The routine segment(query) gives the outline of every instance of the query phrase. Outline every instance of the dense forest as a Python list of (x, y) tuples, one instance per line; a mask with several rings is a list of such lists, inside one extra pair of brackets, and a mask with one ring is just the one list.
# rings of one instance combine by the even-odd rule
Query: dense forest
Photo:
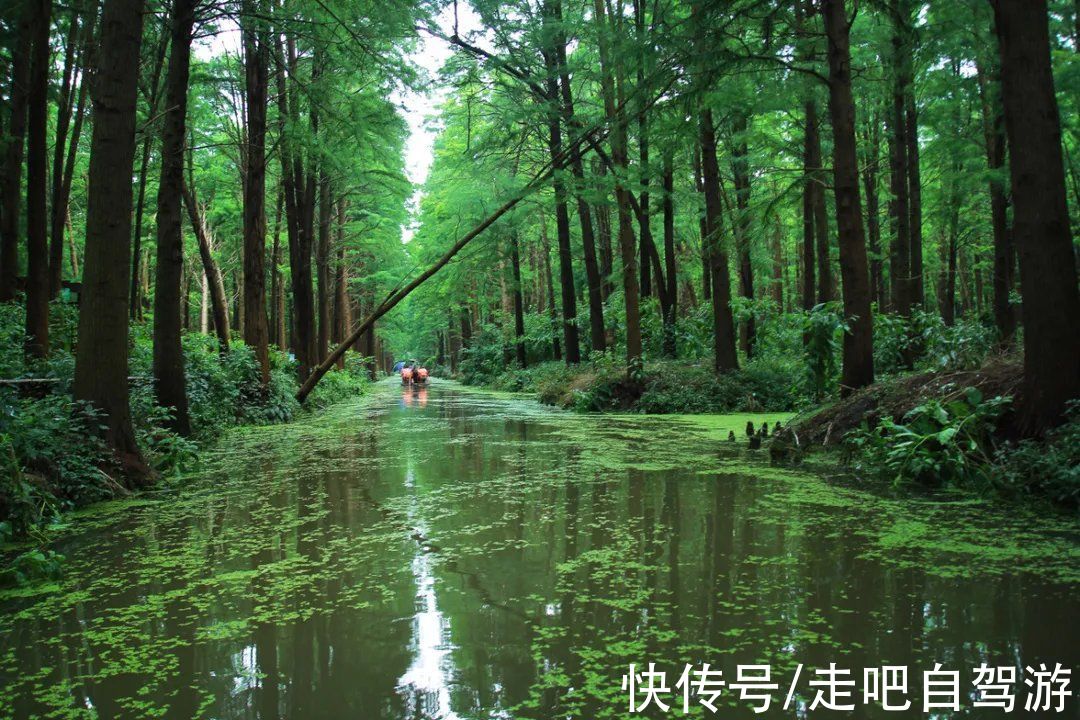
[[(888, 379), (983, 371), (989, 390), (1008, 388), (1008, 408), (972, 400), (970, 411), (995, 415), (994, 433), (1013, 440), (1044, 437), (1063, 422), (1080, 392), (1076, 230), (1080, 223), (1080, 60), (1080, 7), (1064, 0), (865, 0), (582, 2), (365, 3), (322, 0), (75, 0), (18, 0), (3, 10), (0, 300), (3, 304), (4, 445), (13, 476), (3, 504), (36, 514), (32, 476), (78, 475), (61, 449), (80, 437), (82, 469), (108, 467), (109, 483), (132, 489), (148, 484), (228, 424), (286, 420), (321, 386), (325, 403), (408, 357), (422, 358), (439, 374), (539, 393), (588, 409), (627, 408), (653, 412), (809, 409)], [(400, 98), (426, 93), (436, 98), (423, 132), (436, 134), (426, 177), (411, 178), (405, 164), (416, 138)], [(446, 61), (432, 71), (417, 63), (417, 47), (444, 46)]]
[(1080, 534), (1080, 0), (0, 0), (0, 718), (458, 719), (463, 718), (781, 717), (845, 709), (859, 717), (997, 717), (1003, 709), (1075, 717)]

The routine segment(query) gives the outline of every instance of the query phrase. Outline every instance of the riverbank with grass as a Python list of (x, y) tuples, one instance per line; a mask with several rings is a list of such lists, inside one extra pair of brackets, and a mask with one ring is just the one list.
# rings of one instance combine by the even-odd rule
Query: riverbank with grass
[[(99, 435), (104, 419), (91, 406), (73, 400), (71, 393), (74, 371), (73, 345), (78, 310), (57, 302), (51, 314), (52, 353), (47, 361), (27, 362), (22, 355), (23, 308), (15, 304), (0, 304), (0, 543), (33, 537), (41, 527), (58, 521), (64, 513), (98, 502), (132, 494), (117, 459)], [(218, 440), (227, 429), (239, 426), (283, 423), (362, 393), (370, 382), (361, 357), (349, 356), (344, 369), (330, 372), (301, 409), (294, 397), (298, 388), (295, 362), (283, 352), (271, 350), (270, 382), (263, 386), (253, 350), (235, 338), (223, 353), (213, 337), (197, 333), (185, 333), (183, 341), (191, 433), (181, 437), (169, 428), (170, 413), (156, 404), (152, 384), (152, 341), (147, 324), (133, 325), (130, 350), (132, 420), (139, 449), (156, 485), (196, 468), (202, 449)]]

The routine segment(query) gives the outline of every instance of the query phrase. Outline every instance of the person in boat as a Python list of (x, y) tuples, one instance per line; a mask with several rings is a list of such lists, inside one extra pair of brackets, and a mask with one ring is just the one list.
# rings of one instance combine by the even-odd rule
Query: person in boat
[(423, 384), (426, 383), (429, 374), (427, 368), (421, 366), (414, 369), (414, 379), (415, 381)]
[(412, 367), (408, 365), (404, 365), (400, 372), (403, 384), (408, 385), (413, 381), (413, 372)]

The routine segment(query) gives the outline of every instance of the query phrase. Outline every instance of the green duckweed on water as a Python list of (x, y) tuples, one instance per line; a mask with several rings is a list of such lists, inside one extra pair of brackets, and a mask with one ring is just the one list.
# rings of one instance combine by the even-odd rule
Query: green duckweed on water
[[(99, 506), (72, 516), (53, 543), (67, 559), (62, 577), (0, 594), (0, 717), (115, 717), (614, 718), (626, 715), (620, 679), (630, 662), (735, 664), (767, 661), (781, 677), (798, 665), (903, 663), (917, 669), (937, 661), (964, 667), (1034, 658), (1076, 663), (1075, 643), (1062, 631), (1077, 615), (1077, 522), (1000, 509), (970, 498), (901, 498), (849, 478), (769, 466), (764, 454), (727, 441), (727, 430), (788, 416), (691, 417), (593, 416), (556, 411), (526, 400), (476, 393), (442, 382), (420, 392), (385, 383), (369, 396), (291, 425), (241, 429), (228, 433), (179, 489)], [(728, 712), (746, 712), (733, 695), (721, 699)]]

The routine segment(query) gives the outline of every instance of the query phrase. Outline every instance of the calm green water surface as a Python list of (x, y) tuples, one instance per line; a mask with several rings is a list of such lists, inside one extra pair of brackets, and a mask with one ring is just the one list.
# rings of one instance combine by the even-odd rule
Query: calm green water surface
[[(230, 433), (185, 490), (102, 507), (78, 519), (56, 548), (68, 558), (63, 579), (0, 595), (0, 717), (203, 718), (627, 718), (621, 679), (629, 663), (657, 662), (673, 686), (684, 664), (710, 662), (733, 680), (737, 663), (769, 663), (780, 688), (766, 717), (803, 716), (813, 691), (802, 681), (787, 712), (781, 709), (791, 676), (835, 661), (861, 681), (864, 666), (909, 665), (913, 710), (887, 717), (922, 717), (920, 677), (937, 662), (961, 672), (965, 715), (1001, 717), (1003, 712), (969, 707), (973, 667), (1060, 662), (1076, 670), (1080, 545), (1075, 522), (1000, 511), (971, 500), (894, 498), (804, 471), (770, 468), (764, 455), (726, 441), (728, 427), (742, 429), (746, 419), (584, 417), (549, 410), (529, 401), (470, 392), (446, 382), (415, 392), (384, 381), (368, 397), (302, 423)], [(728, 691), (718, 699), (722, 717), (751, 716), (750, 705)], [(855, 716), (886, 716), (860, 704)], [(1076, 698), (1070, 698), (1065, 717), (1076, 717)]]

